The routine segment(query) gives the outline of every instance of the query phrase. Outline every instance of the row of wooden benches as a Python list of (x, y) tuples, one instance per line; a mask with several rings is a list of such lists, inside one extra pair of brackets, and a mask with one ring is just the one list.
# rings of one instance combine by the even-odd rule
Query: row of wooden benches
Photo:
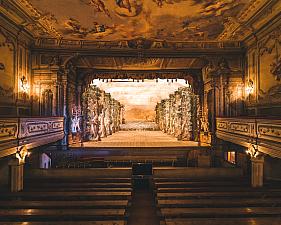
[(272, 185), (264, 188), (254, 189), (246, 182), (241, 180), (217, 181), (191, 181), (187, 179), (159, 178), (154, 178), (154, 187), (155, 199), (159, 215), (161, 218), (161, 223), (167, 225), (199, 225), (203, 224), (218, 225), (237, 225), (241, 224), (246, 225), (250, 224), (263, 225), (281, 224), (281, 185)]
[(27, 222), (32, 225), (37, 224), (81, 224), (117, 225), (126, 224), (128, 217), (129, 208), (131, 204), (132, 192), (132, 183), (130, 178), (96, 178), (92, 180), (86, 179), (39, 179), (33, 180), (31, 179), (26, 181), (24, 192), (12, 193), (8, 192), (0, 194), (0, 224), (23, 224)]
[(185, 161), (181, 160), (184, 159), (184, 156), (174, 155), (163, 155), (160, 157), (156, 155), (154, 156), (149, 156), (137, 155), (127, 156), (121, 155), (119, 156), (109, 156), (104, 158), (92, 157), (79, 158), (75, 160), (69, 161), (65, 160), (55, 164), (56, 169), (57, 168), (97, 168), (102, 167), (100, 168), (111, 167), (131, 167), (133, 163), (151, 163), (155, 166), (172, 166), (177, 165), (186, 166), (186, 159)]

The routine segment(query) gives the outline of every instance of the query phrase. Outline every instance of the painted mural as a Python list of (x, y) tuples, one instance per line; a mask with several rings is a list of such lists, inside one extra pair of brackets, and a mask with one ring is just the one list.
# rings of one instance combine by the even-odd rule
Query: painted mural
[(254, 91), (249, 97), (250, 103), (253, 104), (266, 105), (274, 103), (275, 104), (281, 104), (281, 57), (280, 53), (281, 45), (281, 37), (280, 26), (274, 30), (267, 36), (260, 40), (259, 45), (259, 50), (256, 48), (251, 48), (248, 53), (248, 60), (249, 64), (248, 73), (248, 80), (252, 82), (254, 87)]
[(57, 1), (49, 0), (22, 0), (31, 4), (41, 16), (44, 20), (48, 20), (50, 26), (54, 28), (59, 36), (70, 39), (85, 39), (96, 40), (100, 39), (107, 40), (117, 40), (138, 38), (142, 38), (160, 40), (186, 41), (197, 40), (214, 40), (223, 32), (226, 23), (230, 20), (234, 20), (245, 6), (251, 3), (247, 0), (62, 0)]
[(7, 96), (9, 98), (13, 96), (15, 82), (14, 61), (14, 47), (12, 43), (11, 44), (5, 35), (0, 31), (0, 83), (0, 98), (3, 100), (7, 100)]
[(169, 94), (173, 93), (175, 91), (180, 87), (189, 86), (185, 81), (179, 79), (176, 81), (168, 80), (161, 80), (159, 79), (157, 83), (156, 80), (146, 80), (145, 78), (144, 82), (140, 81), (138, 82), (130, 80), (113, 80), (113, 82), (103, 82), (98, 80), (94, 80), (94, 84), (101, 89), (105, 91), (110, 93), (112, 97), (119, 101), (119, 102), (125, 106), (125, 110), (124, 117), (126, 121), (145, 121), (147, 122), (155, 120), (155, 107), (158, 102), (165, 98), (169, 98)]

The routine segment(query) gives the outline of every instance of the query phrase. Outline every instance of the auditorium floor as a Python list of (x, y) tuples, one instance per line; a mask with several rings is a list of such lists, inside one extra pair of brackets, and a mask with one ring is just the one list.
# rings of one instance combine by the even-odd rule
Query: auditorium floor
[[(83, 143), (85, 148), (90, 147), (184, 147), (188, 146), (192, 147), (196, 147), (200, 146), (205, 147), (209, 147), (209, 145), (207, 144), (191, 141), (179, 141), (175, 138), (160, 131), (119, 131), (105, 138), (98, 142), (90, 141)], [(74, 144), (70, 147), (76, 147), (80, 146), (80, 144)]]

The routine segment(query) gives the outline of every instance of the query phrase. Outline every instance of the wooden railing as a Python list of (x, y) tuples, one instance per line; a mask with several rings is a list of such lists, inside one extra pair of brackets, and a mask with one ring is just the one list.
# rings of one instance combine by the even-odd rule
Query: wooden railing
[(31, 149), (39, 146), (55, 142), (62, 139), (64, 135), (64, 121), (63, 117), (27, 117), (23, 118), (0, 118), (0, 157), (2, 157), (13, 154), (15, 153), (18, 147), (25, 145), (27, 149)]
[(218, 138), (227, 141), (246, 147), (248, 147), (253, 144), (257, 145), (260, 152), (271, 155), (271, 156), (281, 158), (281, 119), (276, 119), (254, 118), (217, 118), (217, 130), (216, 134)]

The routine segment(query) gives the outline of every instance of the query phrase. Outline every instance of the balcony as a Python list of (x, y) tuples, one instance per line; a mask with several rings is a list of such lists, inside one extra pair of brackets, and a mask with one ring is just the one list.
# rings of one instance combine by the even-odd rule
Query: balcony
[(273, 157), (281, 158), (281, 119), (270, 119), (242, 118), (217, 118), (217, 130), (216, 134), (218, 138), (223, 140), (237, 144), (245, 147), (249, 147), (250, 145), (255, 144), (258, 146), (258, 150)]
[(40, 146), (51, 143), (61, 140), (64, 136), (64, 121), (63, 117), (27, 117), (25, 118), (0, 118), (0, 157), (4, 157), (15, 153), (18, 147), (25, 145), (27, 149), (31, 149)]

